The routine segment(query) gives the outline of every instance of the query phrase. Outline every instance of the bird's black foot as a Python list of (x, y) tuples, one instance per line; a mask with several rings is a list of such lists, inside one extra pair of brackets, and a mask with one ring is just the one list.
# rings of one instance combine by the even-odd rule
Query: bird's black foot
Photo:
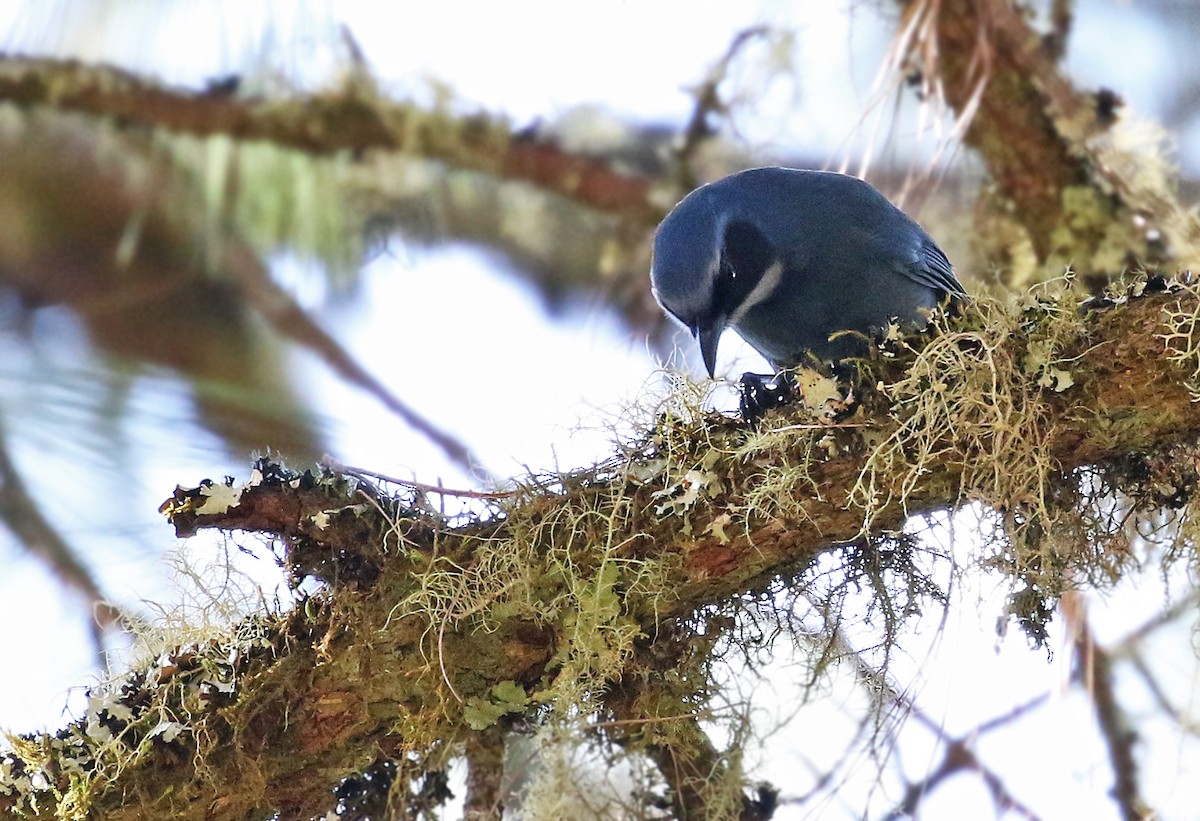
[(739, 383), (740, 402), (739, 408), (742, 419), (753, 425), (769, 410), (786, 404), (794, 397), (795, 389), (791, 374), (785, 371), (774, 375), (757, 374), (748, 372), (743, 374)]

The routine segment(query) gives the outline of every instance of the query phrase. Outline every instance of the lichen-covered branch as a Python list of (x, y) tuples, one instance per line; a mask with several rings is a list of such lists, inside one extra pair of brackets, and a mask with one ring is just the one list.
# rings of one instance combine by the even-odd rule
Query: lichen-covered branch
[(254, 100), (218, 93), (169, 88), (115, 67), (90, 65), (75, 61), (7, 56), (0, 59), (0, 100), (24, 106), (49, 106), (197, 136), (222, 135), (242, 140), (259, 140), (315, 153), (395, 151), (524, 182), (561, 194), (598, 211), (621, 213), (627, 219), (653, 225), (664, 211), (650, 200), (652, 181), (619, 173), (602, 161), (569, 154), (551, 143), (516, 134), (508, 122), (483, 115), (463, 116), (383, 100), (368, 87), (353, 85), (338, 93), (306, 95), (280, 100)]
[[(168, 649), (152, 665), (93, 693), (87, 717), (56, 734), (18, 739), (0, 768), (0, 809), (46, 818), (65, 807), (86, 806), (94, 818), (246, 818), (278, 811), (289, 817), (317, 815), (333, 806), (338, 782), (384, 758), (404, 763), (389, 796), (414, 805), (431, 799), (448, 762), (468, 748), (473, 735), (528, 722), (579, 721), (594, 710), (596, 731), (688, 777), (677, 779), (671, 799), (682, 811), (710, 800), (699, 770), (718, 780), (731, 772), (686, 711), (703, 709), (704, 666), (714, 631), (692, 626), (698, 609), (735, 600), (782, 577), (801, 585), (812, 558), (846, 544), (845, 569), (875, 590), (882, 609), (898, 619), (904, 597), (937, 595), (903, 564), (903, 542), (890, 541), (909, 515), (981, 500), (1010, 534), (989, 562), (1024, 585), (1011, 606), (1033, 635), (1065, 578), (1100, 578), (1130, 556), (1138, 511), (1156, 516), (1164, 556), (1178, 555), (1198, 537), (1188, 529), (1200, 462), (1200, 408), (1188, 386), (1200, 369), (1200, 296), (1191, 284), (1152, 282), (1077, 311), (1074, 291), (1035, 294), (1009, 309), (980, 306), (923, 344), (889, 346), (890, 356), (864, 365), (855, 414), (831, 426), (794, 408), (769, 415), (758, 431), (728, 418), (667, 408), (623, 455), (591, 471), (525, 481), (487, 515), (455, 524), (431, 512), (420, 488), (391, 496), (354, 477), (292, 473), (263, 460), (245, 485), (210, 483), (177, 492), (163, 507), (181, 536), (205, 529), (260, 532), (280, 540), (291, 577), (323, 580), (324, 590), (283, 614), (250, 618), (209, 643)], [(932, 362), (942, 363), (919, 397), (908, 390)], [(1097, 503), (1086, 489), (1102, 488), (1121, 504)], [(897, 446), (895, 431), (915, 432), (915, 418), (927, 427)], [(1162, 512), (1177, 512), (1181, 525), (1163, 529)], [(739, 794), (743, 813), (767, 805)], [(1004, 453), (999, 474), (977, 468), (995, 462)], [(649, 720), (655, 733), (629, 732)]]
[[(899, 0), (911, 24), (901, 30), (915, 35), (906, 45), (914, 64), (923, 72), (927, 93), (943, 99), (966, 124), (965, 141), (979, 152), (998, 188), (1015, 206), (1015, 215), (1027, 232), (1039, 259), (1071, 264), (1082, 270), (1115, 276), (1131, 265), (1171, 264), (1186, 267), (1200, 261), (1200, 221), (1176, 201), (1158, 142), (1143, 135), (1140, 140), (1118, 127), (1120, 98), (1113, 90), (1081, 91), (1065, 77), (1059, 66), (1062, 32), (1056, 29), (1047, 36), (1036, 31), (1023, 4), (1010, 0)], [(1066, 26), (1068, 12), (1056, 8), (1053, 24)]]

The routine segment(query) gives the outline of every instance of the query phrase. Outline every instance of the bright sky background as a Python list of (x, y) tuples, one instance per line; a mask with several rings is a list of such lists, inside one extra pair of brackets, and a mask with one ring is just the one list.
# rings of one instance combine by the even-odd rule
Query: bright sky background
[[(300, 14), (287, 2), (209, 2), (171, 15), (158, 0), (110, 4), (126, 13), (98, 34), (68, 42), (43, 27), (79, 4), (0, 2), (0, 47), (112, 61), (189, 85), (245, 66), (246, 55), (262, 52), (254, 33), (271, 19), (276, 43), (265, 58), (280, 74), (320, 84), (336, 63), (332, 32), (341, 21), (350, 27), (373, 69), (398, 96), (427, 96), (431, 79), (447, 82), (460, 99), (523, 122), (555, 118), (578, 104), (600, 104), (626, 119), (681, 125), (692, 108), (686, 91), (725, 50), (734, 31), (765, 20), (797, 31), (798, 84), (773, 85), (758, 112), (739, 121), (755, 145), (807, 151), (835, 162), (861, 119), (888, 31), (868, 4), (817, 0), (805, 3), (615, 2), (340, 3), (326, 13)], [(607, 453), (608, 428), (625, 399), (645, 389), (657, 366), (641, 340), (598, 306), (583, 304), (549, 319), (533, 292), (512, 276), (496, 276), (497, 261), (464, 248), (401, 250), (369, 262), (361, 300), (323, 310), (319, 318), (404, 399), (479, 450), (496, 473), (585, 464)], [(1053, 665), (1016, 634), (999, 640), (994, 632), (1003, 590), (963, 590), (943, 631), (935, 613), (924, 618), (894, 672), (913, 677), (915, 697), (953, 732), (961, 732), (1041, 692), (1056, 690), (1052, 706), (979, 746), (1015, 794), (1049, 818), (1115, 818), (1115, 808), (1105, 795), (1112, 778), (1085, 699), (1076, 691), (1056, 692), (1067, 673), (1064, 650)], [(94, 671), (80, 611), (60, 603), (61, 590), (36, 561), (0, 543), (7, 570), (0, 598), (0, 624), (30, 624), (32, 629), (0, 631), (0, 658), (24, 675), (0, 677), (0, 726), (20, 730), (59, 725), (69, 688), (86, 685)], [(113, 506), (110, 544), (98, 539), (93, 557), (107, 588), (123, 601), (163, 600), (165, 571), (153, 556), (174, 547), (173, 535), (153, 511), (175, 485), (231, 472), (245, 479), (248, 461), (231, 461), (203, 440), (168, 465), (156, 459)], [(1169, 35), (1146, 26), (1129, 3), (1096, 0), (1080, 4), (1069, 64), (1087, 83), (1117, 88), (1137, 111), (1152, 115), (1166, 106), (1180, 73)], [(303, 353), (293, 358), (331, 421), (336, 457), (344, 462), (423, 481), (467, 482), (423, 440)], [(756, 774), (786, 788), (800, 754), (816, 755), (804, 738), (839, 738), (855, 715), (851, 686), (843, 681), (829, 703), (810, 708), (770, 742)], [(1163, 606), (1162, 586), (1152, 573), (1111, 597), (1093, 597), (1098, 637), (1113, 640)], [(184, 394), (167, 378), (143, 380), (144, 412), (133, 426), (147, 455), (179, 438), (174, 419), (189, 415)], [(1149, 762), (1146, 787), (1170, 818), (1192, 817), (1200, 802), (1200, 764), (1178, 757)], [(938, 789), (926, 818), (990, 817), (990, 802), (976, 778)], [(72, 492), (87, 493), (91, 479), (74, 468), (80, 455), (23, 441), (15, 452), (22, 465), (37, 463)], [(782, 659), (759, 689), (765, 713), (789, 714), (799, 670)], [(918, 731), (903, 751), (906, 771), (915, 779), (938, 761), (934, 748), (921, 749)], [(731, 374), (760, 367), (729, 335), (722, 345), (721, 369)], [(72, 509), (69, 491), (50, 510), (76, 534), (94, 532), (95, 522)], [(1178, 661), (1177, 701), (1195, 710), (1195, 656)], [(1103, 45), (1116, 25), (1131, 44), (1118, 62)], [(485, 414), (451, 388), (490, 397)], [(54, 25), (55, 32), (100, 31), (96, 26)], [(143, 555), (130, 555), (129, 536), (146, 545)], [(1144, 694), (1131, 693), (1126, 703), (1148, 707)], [(89, 367), (75, 346), (74, 367)], [(696, 356), (683, 364), (699, 376)], [(1194, 144), (1187, 162), (1200, 163)]]

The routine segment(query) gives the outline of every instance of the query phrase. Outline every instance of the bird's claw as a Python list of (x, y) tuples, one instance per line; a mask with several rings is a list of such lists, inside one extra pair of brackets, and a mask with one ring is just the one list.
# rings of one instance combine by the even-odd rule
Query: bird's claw
[(785, 371), (775, 375), (757, 374), (748, 372), (743, 374), (739, 382), (739, 391), (740, 397), (739, 408), (740, 414), (747, 423), (754, 424), (769, 410), (787, 404), (795, 395), (795, 388), (790, 374)]

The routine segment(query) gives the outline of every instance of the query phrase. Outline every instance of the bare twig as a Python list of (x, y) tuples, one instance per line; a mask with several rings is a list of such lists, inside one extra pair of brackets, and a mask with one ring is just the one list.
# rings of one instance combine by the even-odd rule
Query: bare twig
[(336, 460), (326, 459), (322, 461), (326, 467), (337, 472), (370, 478), (424, 492), (447, 496), (493, 500), (511, 498), (521, 492), (517, 490), (492, 492), (447, 488), (439, 484), (435, 485), (402, 479), (363, 468), (340, 464)]
[(1077, 654), (1076, 679), (1088, 683), (1100, 731), (1106, 745), (1114, 776), (1113, 796), (1124, 820), (1135, 821), (1156, 816), (1141, 795), (1138, 763), (1133, 749), (1138, 739), (1137, 732), (1117, 699), (1112, 656), (1107, 650), (1096, 643), (1086, 619), (1086, 612), (1079, 620), (1076, 644)]
[(1195, 615), (1197, 606), (1200, 605), (1200, 590), (1194, 590), (1147, 620), (1142, 624), (1129, 632), (1110, 650), (1110, 654), (1116, 657), (1135, 651), (1140, 645), (1143, 640), (1155, 631), (1170, 624), (1179, 618), (1188, 615)]
[(1193, 736), (1200, 736), (1200, 724), (1181, 709), (1175, 706), (1141, 653), (1135, 651), (1130, 653), (1130, 661), (1138, 675), (1146, 686), (1161, 711), (1177, 723), (1182, 731)]
[(103, 653), (103, 631), (109, 629), (123, 629), (129, 620), (122, 609), (108, 602), (93, 574), (79, 559), (76, 549), (69, 544), (42, 513), (26, 487), (20, 473), (4, 445), (3, 431), (0, 427), (0, 519), (25, 548), (46, 563), (57, 578), (83, 597), (93, 615), (89, 622), (91, 629), (93, 645), (98, 657)]
[(240, 248), (235, 250), (229, 266), (236, 274), (248, 300), (278, 332), (310, 350), (325, 361), (341, 378), (374, 396), (388, 409), (439, 448), (455, 464), (471, 476), (491, 478), (481, 459), (462, 442), (408, 405), (369, 371), (339, 342), (315, 321), (294, 299), (288, 292), (277, 284), (248, 249)]
[(907, 786), (903, 799), (884, 817), (891, 819), (918, 817), (921, 803), (932, 790), (953, 775), (963, 771), (975, 772), (988, 788), (997, 807), (1028, 819), (1037, 819), (1037, 815), (1010, 792), (1000, 777), (976, 756), (973, 747), (976, 738), (999, 727), (1007, 725), (1044, 703), (1048, 697), (1043, 694), (1002, 715), (984, 722), (961, 736), (951, 736), (941, 723), (932, 719), (920, 708), (914, 697), (895, 685), (887, 671), (870, 665), (860, 652), (852, 646), (839, 627), (830, 626), (831, 636), (815, 636), (819, 640), (833, 643), (839, 656), (848, 660), (867, 693), (877, 700), (880, 706), (888, 705), (899, 708), (905, 716), (913, 718), (935, 736), (944, 747), (943, 760), (924, 778)]
[(769, 36), (772, 30), (765, 24), (744, 29), (736, 33), (726, 51), (708, 71), (705, 78), (692, 92), (695, 99), (694, 107), (675, 154), (680, 166), (681, 185), (688, 190), (695, 187), (698, 182), (690, 164), (699, 147), (714, 135), (715, 131), (709, 120), (714, 115), (724, 115), (728, 108), (720, 96), (719, 87), (728, 75), (730, 65), (744, 46), (752, 40)]

